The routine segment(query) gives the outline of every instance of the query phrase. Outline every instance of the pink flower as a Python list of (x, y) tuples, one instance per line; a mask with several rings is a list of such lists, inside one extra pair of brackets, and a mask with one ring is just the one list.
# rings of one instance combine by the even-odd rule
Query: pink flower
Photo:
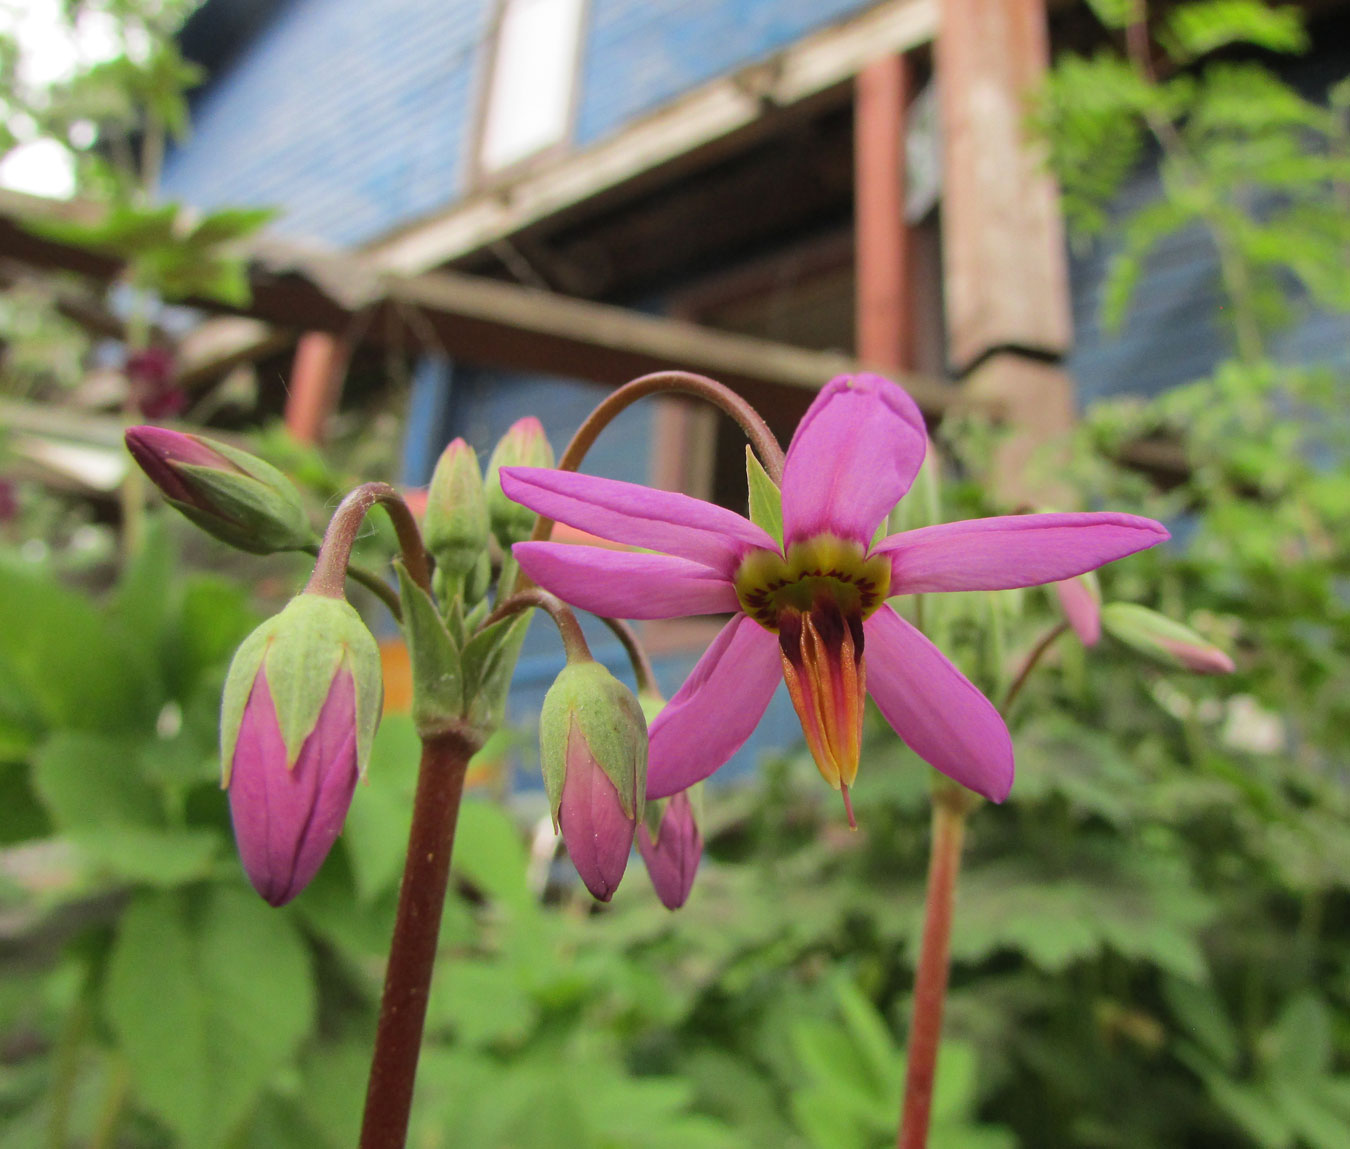
[(998, 517), (924, 527), (871, 542), (877, 529), (910, 486), (924, 458), (927, 437), (921, 413), (903, 389), (875, 375), (836, 377), (813, 402), (788, 447), (782, 482), (783, 546), (761, 527), (728, 510), (681, 495), (586, 475), (531, 468), (502, 469), (503, 491), (534, 511), (602, 537), (659, 554), (539, 542), (518, 543), (513, 551), (529, 577), (564, 600), (602, 616), (647, 619), (729, 612), (733, 615), (651, 728), (647, 797), (672, 796), (711, 774), (744, 743), (764, 713), (778, 681), (786, 682), (816, 764), (828, 782), (848, 795), (859, 761), (864, 691), (871, 694), (887, 721), (916, 753), (946, 775), (997, 802), (1007, 797), (1014, 773), (1010, 736), (996, 709), (924, 636), (885, 602), (900, 594), (1016, 588), (1065, 579), (1161, 542), (1169, 533), (1153, 520), (1119, 513), (1048, 514)]
[(358, 778), (356, 691), (352, 674), (344, 668), (333, 679), (314, 726), (293, 763), (288, 765), (286, 748), (265, 669), (260, 667), (251, 689), (234, 744), (228, 791), (237, 845), (243, 867), (257, 892), (273, 907), (291, 900), (309, 884), (326, 858), (344, 824)]

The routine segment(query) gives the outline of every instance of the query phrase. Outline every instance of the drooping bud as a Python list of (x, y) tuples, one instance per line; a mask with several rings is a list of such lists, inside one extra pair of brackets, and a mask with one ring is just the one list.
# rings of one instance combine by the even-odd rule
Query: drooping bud
[(298, 491), (285, 475), (259, 458), (209, 438), (152, 426), (135, 426), (125, 431), (125, 444), (137, 463), (173, 506), (207, 533), (234, 547), (257, 554), (299, 549), (311, 544), (315, 538)]
[(573, 863), (591, 894), (602, 902), (610, 900), (626, 868), (636, 825), (643, 813), (646, 787), (647, 747), (646, 724), (635, 696), (605, 668), (592, 660), (576, 659), (566, 665), (546, 695), (540, 714), (541, 765), (555, 827), (559, 827)]
[(354, 609), (344, 600), (317, 594), (300, 594), (277, 615), (263, 623), (241, 645), (231, 665), (224, 689), (221, 725), (222, 785), (228, 789), (236, 840), (244, 869), (258, 893), (274, 907), (290, 901), (312, 880), (340, 832), (358, 779), (364, 773), (380, 714), (382, 695), (378, 646)]
[(485, 483), (489, 519), (492, 532), (502, 546), (508, 549), (513, 543), (528, 540), (536, 519), (536, 513), (507, 497), (501, 488), (500, 468), (514, 466), (553, 467), (555, 458), (541, 423), (534, 417), (525, 417), (513, 424), (494, 449), (488, 464)]
[(1061, 610), (1066, 620), (1084, 646), (1093, 646), (1099, 641), (1101, 632), (1101, 595), (1095, 572), (1088, 572), (1069, 579), (1061, 580), (1051, 584)]
[(661, 813), (655, 836), (650, 832), (646, 820), (637, 827), (636, 843), (658, 897), (669, 910), (679, 909), (687, 901), (701, 859), (703, 844), (688, 791), (681, 791), (670, 798)]
[(1188, 627), (1138, 604), (1126, 603), (1110, 603), (1101, 609), (1101, 623), (1106, 632), (1136, 650), (1164, 663), (1201, 674), (1227, 674), (1235, 669), (1232, 659), (1224, 652)]
[(423, 527), (425, 545), (436, 561), (438, 570), (462, 577), (472, 572), (486, 548), (489, 535), (487, 505), (482, 477), (474, 450), (460, 437), (446, 447), (437, 463), (428, 489), (427, 506)]

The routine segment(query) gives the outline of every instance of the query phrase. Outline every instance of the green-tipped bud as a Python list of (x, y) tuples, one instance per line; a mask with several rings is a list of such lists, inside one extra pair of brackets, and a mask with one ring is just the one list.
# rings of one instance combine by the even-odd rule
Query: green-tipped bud
[(529, 538), (536, 519), (536, 513), (512, 500), (501, 489), (500, 468), (518, 466), (550, 468), (555, 464), (554, 455), (539, 419), (526, 416), (513, 424), (494, 449), (488, 463), (485, 484), (489, 520), (492, 532), (504, 549)]
[(598, 900), (609, 901), (625, 870), (637, 823), (644, 811), (648, 740), (645, 720), (635, 696), (599, 663), (586, 660), (568, 663), (547, 693), (540, 714), (541, 765), (554, 823), (561, 831), (569, 854), (587, 888)]
[(1166, 664), (1201, 674), (1225, 674), (1234, 671), (1234, 664), (1227, 654), (1186, 626), (1138, 604), (1112, 602), (1101, 609), (1101, 625), (1107, 633), (1136, 650)]
[(380, 714), (382, 690), (379, 650), (374, 639), (346, 600), (302, 593), (277, 615), (260, 626), (242, 643), (229, 669), (222, 704), (221, 737), (223, 784), (229, 790), (236, 840), (244, 867), (257, 891), (273, 906), (289, 901), (305, 887), (320, 867), (342, 827), (357, 779), (364, 773)]
[(208, 438), (151, 426), (137, 426), (126, 430), (125, 443), (136, 462), (176, 508), (199, 527), (229, 545), (260, 555), (304, 548), (315, 538), (298, 491), (280, 471), (253, 455)]
[(473, 570), (486, 549), (489, 535), (487, 505), (483, 481), (474, 450), (462, 439), (457, 438), (448, 445), (440, 456), (429, 486), (423, 532), (426, 547), (436, 560), (438, 569), (462, 578)]

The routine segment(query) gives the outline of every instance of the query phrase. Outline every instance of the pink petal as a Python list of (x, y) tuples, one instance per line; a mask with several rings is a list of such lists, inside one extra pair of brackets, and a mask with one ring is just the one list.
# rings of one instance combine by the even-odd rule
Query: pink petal
[(666, 798), (704, 779), (725, 763), (746, 741), (765, 712), (776, 685), (783, 679), (777, 637), (743, 614), (738, 614), (725, 626), (692, 671), (684, 684), (650, 726), (647, 798)]
[(1105, 512), (1003, 516), (926, 527), (884, 539), (873, 553), (890, 554), (892, 567), (891, 594), (943, 591), (994, 590), (1030, 586), (1069, 578), (1152, 546), (1170, 537), (1166, 528), (1151, 519), (1120, 513)]
[(558, 817), (560, 828), (571, 860), (591, 894), (600, 901), (609, 902), (624, 873), (633, 843), (635, 819), (625, 813), (618, 790), (595, 759), (574, 719), (568, 731), (567, 763)]
[(867, 687), (887, 721), (914, 752), (948, 777), (998, 803), (1005, 799), (1013, 782), (1013, 750), (1007, 727), (995, 708), (926, 637), (887, 606), (883, 607), (864, 623)]
[(925, 456), (927, 441), (924, 419), (911, 398), (897, 385), (876, 375), (863, 374), (834, 378), (815, 399), (796, 430), (786, 456), (782, 494), (783, 517), (787, 544), (823, 532), (869, 544), (877, 527), (909, 489)]
[(503, 491), (511, 498), (536, 512), (608, 540), (674, 555), (711, 567), (729, 576), (749, 549), (778, 549), (769, 534), (730, 510), (683, 495), (593, 476), (547, 469), (514, 467), (501, 470)]
[(726, 577), (702, 564), (663, 555), (615, 551), (596, 547), (560, 543), (528, 542), (516, 544), (512, 549), (523, 570), (536, 583), (572, 605), (604, 617), (634, 619), (659, 619), (736, 611), (740, 608), (734, 588)]
[(345, 820), (357, 780), (355, 726), (355, 688), (350, 672), (338, 673), (318, 717), (315, 729), (304, 743), (294, 766), (287, 770), (286, 755), (265, 673), (258, 673), (246, 705), (236, 742), (229, 791), (231, 811), (241, 862), (257, 892), (275, 907), (290, 901), (312, 880), (331, 848)]

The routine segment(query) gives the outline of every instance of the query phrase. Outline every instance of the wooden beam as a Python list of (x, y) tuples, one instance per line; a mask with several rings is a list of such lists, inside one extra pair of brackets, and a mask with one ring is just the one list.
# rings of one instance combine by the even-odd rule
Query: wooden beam
[[(834, 376), (859, 370), (863, 365), (851, 356), (802, 349), (513, 285), (452, 272), (409, 276), (381, 272), (364, 258), (296, 247), (263, 237), (248, 245), (252, 299), (246, 308), (232, 308), (205, 298), (185, 301), (210, 313), (244, 315), (279, 327), (351, 337), (359, 331), (362, 344), (410, 349), (422, 346), (467, 362), (613, 384), (656, 370), (682, 369), (710, 375), (741, 391), (754, 402), (773, 403), (789, 392), (813, 392)], [(11, 254), (39, 267), (71, 269), (106, 282), (121, 274), (121, 262), (111, 255), (90, 252), (30, 235), (23, 228), (25, 200), (0, 193), (0, 255)], [(948, 407), (954, 391), (942, 381), (911, 373), (894, 373), (923, 407), (936, 415)]]
[(873, 61), (857, 76), (855, 106), (855, 186), (856, 350), (861, 359), (902, 369), (912, 368), (914, 359), (909, 238), (905, 215), (905, 138), (906, 108), (910, 85), (910, 64), (905, 54), (895, 54)]
[(704, 85), (603, 140), (509, 182), (495, 184), (465, 198), (446, 211), (366, 248), (378, 266), (407, 273), (424, 271), (484, 247), (573, 206), (639, 178), (653, 169), (752, 129), (765, 118), (766, 109), (790, 107), (845, 84), (872, 61), (932, 41), (936, 30), (939, 0), (887, 0), (851, 20), (823, 30), (758, 63)]
[(1056, 357), (1068, 350), (1071, 334), (1066, 251), (1056, 191), (1025, 128), (1028, 98), (1041, 81), (1048, 63), (1048, 38), (1044, 0), (941, 0), (941, 28), (935, 51), (942, 128), (944, 173), (942, 212), (945, 290), (951, 364), (961, 373), (996, 347), (1021, 348)]

